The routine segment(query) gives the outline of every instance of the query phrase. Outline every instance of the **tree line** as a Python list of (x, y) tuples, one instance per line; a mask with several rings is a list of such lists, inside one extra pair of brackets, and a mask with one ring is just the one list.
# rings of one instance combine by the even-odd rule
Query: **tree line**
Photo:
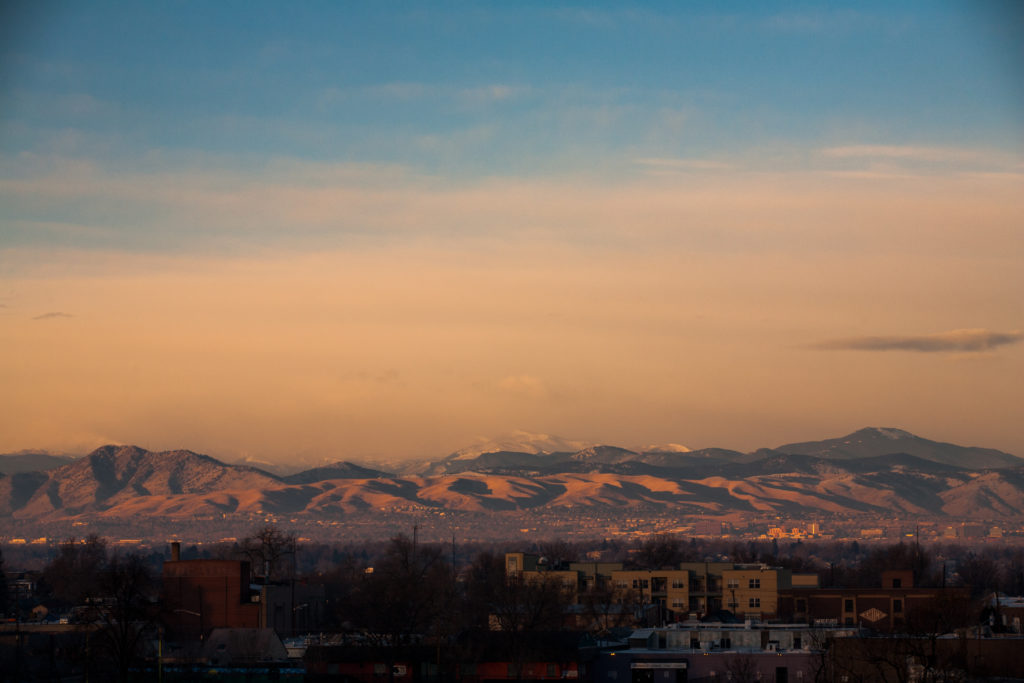
[[(643, 596), (613, 595), (610, 587), (597, 585), (574, 596), (560, 582), (510, 580), (505, 571), (504, 553), (516, 549), (546, 557), (546, 566), (557, 569), (579, 560), (623, 563), (626, 568), (651, 569), (674, 567), (685, 561), (757, 562), (801, 572), (818, 572), (821, 586), (877, 586), (883, 569), (913, 569), (916, 585), (967, 585), (975, 599), (996, 590), (1013, 595), (1024, 594), (1024, 550), (1007, 546), (966, 547), (950, 545), (828, 543), (689, 539), (663, 534), (633, 541), (601, 540), (590, 544), (553, 540), (524, 544), (458, 544), (420, 543), (415, 536), (402, 534), (378, 543), (352, 544), (299, 543), (293, 533), (265, 525), (237, 543), (183, 548), (182, 559), (244, 559), (263, 580), (299, 580), (323, 585), (327, 603), (322, 630), (394, 652), (426, 643), (451, 643), (471, 632), (504, 631), (514, 660), (529, 634), (563, 629), (570, 600), (575, 596), (578, 615), (598, 635), (632, 622), (634, 614), (613, 605), (642, 606)], [(159, 576), (167, 551), (123, 552), (96, 535), (62, 542), (38, 574), (35, 602), (93, 625), (88, 642), (67, 651), (120, 680), (128, 680), (131, 668), (160, 631)], [(6, 615), (25, 609), (25, 595), (18, 605), (6, 581), (0, 581), (0, 608)], [(929, 632), (938, 633), (945, 624), (929, 625)]]

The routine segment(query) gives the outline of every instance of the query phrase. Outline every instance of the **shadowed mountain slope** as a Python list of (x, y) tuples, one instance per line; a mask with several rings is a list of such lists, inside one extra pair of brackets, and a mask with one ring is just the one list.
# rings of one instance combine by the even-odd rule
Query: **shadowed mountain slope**
[(306, 470), (280, 478), (287, 484), (307, 484), (334, 479), (367, 479), (388, 476), (386, 473), (344, 461)]
[(725, 450), (642, 452), (607, 446), (588, 447), (574, 452), (468, 452), (439, 461), (431, 472), (399, 477), (344, 462), (281, 478), (251, 467), (232, 465), (185, 450), (154, 453), (132, 446), (107, 446), (52, 471), (0, 475), (0, 515), (26, 520), (110, 519), (136, 517), (184, 518), (197, 516), (286, 514), (316, 518), (394, 510), (446, 510), (485, 513), (524, 510), (627, 508), (671, 510), (683, 515), (740, 512), (793, 514), (903, 514), (966, 518), (1024, 517), (1024, 467), (968, 468), (967, 462), (944, 463), (917, 453), (887, 452), (890, 444), (936, 444), (941, 453), (994, 452), (931, 442), (891, 430), (862, 430), (851, 437), (741, 454)]
[(0, 455), (0, 474), (15, 474), (25, 472), (38, 472), (47, 471), (73, 462), (74, 458), (67, 456), (59, 456), (46, 453), (23, 452), (19, 453), (5, 454)]
[(958, 446), (954, 444), (932, 441), (895, 428), (864, 428), (843, 437), (818, 441), (795, 443), (780, 446), (773, 450), (785, 453), (811, 455), (825, 458), (842, 459), (862, 458), (897, 453), (904, 453), (928, 460), (954, 466), (976, 468), (1019, 467), (1024, 464), (1024, 460), (1013, 455), (994, 449)]
[(57, 511), (74, 514), (78, 512), (104, 510), (139, 497), (205, 493), (229, 489), (256, 489), (278, 484), (277, 478), (254, 468), (227, 465), (210, 457), (183, 450), (155, 453), (133, 446), (104, 446), (70, 464), (51, 470), (19, 511), (23, 515), (43, 515)]

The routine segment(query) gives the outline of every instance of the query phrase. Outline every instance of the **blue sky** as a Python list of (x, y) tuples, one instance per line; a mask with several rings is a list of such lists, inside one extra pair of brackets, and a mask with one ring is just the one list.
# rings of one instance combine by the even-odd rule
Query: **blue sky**
[[(710, 156), (748, 153), (751, 149), (795, 145), (802, 148), (848, 143), (1019, 146), (1024, 90), (1021, 81), (1020, 9), (1009, 3), (858, 3), (854, 4), (686, 3), (556, 5), (548, 3), (318, 4), (176, 3), (12, 3), (6, 11), (3, 55), (4, 153), (36, 152), (54, 146), (114, 163), (143, 163), (147, 153), (201, 153), (234, 156), (243, 164), (283, 155), (309, 159), (405, 163), (446, 175), (580, 172), (580, 165), (645, 156)], [(458, 148), (439, 151), (428, 144), (431, 137), (462, 142)]]
[[(83, 448), (112, 440), (276, 456), (301, 432), (304, 450), (393, 449), (412, 454), (462, 447), (468, 439), (517, 428), (601, 441), (655, 440), (740, 447), (826, 436), (876, 423), (1024, 452), (1006, 406), (1024, 399), (1005, 379), (1021, 368), (1019, 309), (1024, 133), (1024, 8), (1016, 2), (702, 3), (518, 3), (8, 2), (0, 10), (0, 328), (12, 351), (0, 373), (13, 392), (3, 447)], [(258, 438), (207, 423), (204, 405), (182, 409), (179, 382), (195, 382), (259, 423), (281, 414), (279, 431)], [(60, 345), (132, 320), (144, 320), (118, 364), (103, 347), (69, 358)], [(225, 386), (257, 371), (275, 389), (229, 392), (191, 367), (232, 368), (215, 379)], [(949, 354), (893, 355), (855, 340), (892, 336), (909, 348), (946, 347)], [(120, 420), (103, 417), (73, 382), (95, 382)], [(874, 406), (872, 388), (889, 382), (912, 385)], [(303, 381), (289, 379), (266, 355), (292, 358)], [(379, 444), (394, 419), (417, 426), (407, 435)], [(358, 405), (359, 420), (333, 427), (340, 405)], [(623, 358), (564, 353), (567, 340)], [(304, 346), (312, 335), (338, 335), (338, 349)], [(160, 329), (184, 335), (176, 351), (154, 341)], [(774, 390), (802, 382), (791, 403), (774, 401)], [(282, 319), (304, 334), (280, 336)], [(393, 342), (425, 334), (423, 346)], [(450, 398), (424, 409), (440, 392)]]

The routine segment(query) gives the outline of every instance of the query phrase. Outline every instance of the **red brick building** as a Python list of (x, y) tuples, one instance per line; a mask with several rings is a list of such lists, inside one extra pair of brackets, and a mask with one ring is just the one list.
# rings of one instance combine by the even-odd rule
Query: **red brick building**
[(900, 631), (911, 625), (909, 621), (940, 604), (967, 603), (968, 593), (965, 588), (915, 587), (911, 571), (894, 570), (882, 573), (882, 585), (877, 588), (852, 587), (848, 588), (792, 588), (779, 591), (779, 612), (784, 620), (823, 625), (856, 626), (883, 632)]
[(250, 590), (250, 568), (248, 562), (233, 560), (173, 560), (163, 564), (161, 604), (164, 608), (164, 621), (167, 625), (170, 637), (194, 639), (202, 637), (214, 628), (258, 628), (260, 624), (259, 592)]

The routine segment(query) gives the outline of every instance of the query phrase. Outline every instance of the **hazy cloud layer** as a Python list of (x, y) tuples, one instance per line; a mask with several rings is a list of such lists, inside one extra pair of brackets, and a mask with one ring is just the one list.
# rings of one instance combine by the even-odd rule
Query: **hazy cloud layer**
[(43, 314), (33, 317), (33, 320), (44, 320), (60, 318), (70, 318), (74, 316), (68, 313), (62, 312), (48, 312)]
[(867, 336), (825, 341), (814, 346), (819, 349), (828, 350), (896, 351), (931, 352), (978, 352), (989, 351), (1001, 346), (1019, 343), (1024, 337), (1021, 332), (996, 332), (984, 329), (960, 329), (945, 332), (925, 335), (899, 336)]

